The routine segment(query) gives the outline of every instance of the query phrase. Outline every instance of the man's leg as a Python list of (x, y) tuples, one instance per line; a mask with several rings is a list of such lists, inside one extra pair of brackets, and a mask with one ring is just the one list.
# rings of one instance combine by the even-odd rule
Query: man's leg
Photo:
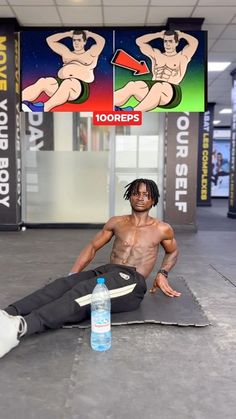
[[(111, 313), (132, 311), (138, 308), (145, 294), (147, 289), (146, 282), (143, 276), (138, 273), (135, 268), (121, 265), (108, 264), (99, 268), (99, 275), (105, 278), (105, 283), (109, 291), (110, 296), (111, 300)], [(81, 305), (87, 304), (91, 304), (91, 295), (87, 295), (80, 298), (80, 297), (76, 299), (76, 302)]]
[(58, 87), (58, 83), (56, 79), (51, 77), (46, 77), (48, 78), (41, 78), (35, 83), (23, 89), (22, 94), (22, 101), (28, 101), (32, 102), (38, 98), (40, 94), (44, 92), (50, 97), (57, 91)]
[(72, 288), (78, 283), (82, 281), (86, 280), (97, 275), (97, 270), (90, 270), (57, 279), (45, 286), (28, 295), (21, 299), (9, 305), (4, 311), (11, 315), (16, 315), (25, 316), (37, 309), (59, 298)]
[(145, 97), (134, 109), (138, 111), (149, 111), (156, 108), (156, 107), (160, 105), (163, 106), (167, 104), (171, 101), (173, 94), (173, 87), (168, 83), (158, 83), (158, 82), (152, 86), (148, 93)]
[[(58, 302), (57, 297), (60, 296), (66, 295), (66, 291), (76, 284), (83, 283), (87, 283), (88, 277), (96, 277), (96, 271), (88, 271), (80, 274), (75, 274), (65, 278), (61, 278), (48, 285), (42, 289), (17, 302), (13, 306), (9, 306), (6, 310), (0, 310), (0, 358), (18, 345), (21, 337), (27, 334), (31, 334), (38, 331), (46, 330), (52, 323), (52, 328), (56, 328), (60, 326), (60, 324), (53, 324), (54, 313), (56, 309), (59, 313), (59, 318), (62, 316), (67, 319), (67, 315), (64, 311), (64, 301)], [(46, 307), (45, 313), (48, 318), (44, 325), (43, 315), (37, 314), (37, 307), (42, 307)], [(84, 318), (87, 314), (86, 310), (82, 309), (77, 317), (78, 320)], [(22, 314), (33, 311), (25, 317), (17, 314)], [(47, 304), (46, 301), (52, 301)], [(47, 321), (49, 325), (47, 328)]]
[(217, 172), (214, 176), (214, 180), (213, 181), (215, 185), (216, 187), (218, 183), (218, 179), (219, 175)]
[(146, 291), (146, 281), (133, 269), (129, 270), (115, 267), (109, 264), (97, 270), (88, 272), (93, 272), (93, 276), (76, 282), (74, 286), (60, 297), (34, 310), (29, 314), (24, 317), (27, 324), (27, 335), (44, 331), (48, 329), (56, 329), (67, 323), (79, 322), (90, 316), (91, 295), (93, 290), (97, 283), (97, 277), (102, 275), (105, 279), (105, 283), (109, 290), (111, 299), (111, 306), (112, 312), (130, 311), (137, 309)]
[[(82, 276), (72, 288), (57, 299), (54, 298), (52, 301), (34, 310), (29, 314), (25, 316), (12, 316), (0, 309), (0, 358), (13, 348), (19, 344), (20, 337), (49, 329), (56, 329), (69, 322), (78, 322), (90, 316), (91, 294), (97, 282), (97, 277), (102, 275), (106, 279), (106, 284), (110, 292), (111, 300), (112, 312), (128, 311), (137, 309), (144, 296), (146, 289), (145, 279), (132, 268), (131, 268), (108, 264), (93, 271), (83, 272), (86, 274), (93, 272), (93, 277), (82, 280)], [(76, 274), (71, 277), (76, 277)]]
[(229, 172), (221, 171), (219, 171), (218, 174), (218, 176), (228, 176), (229, 174)]
[(147, 94), (149, 90), (148, 87), (145, 82), (141, 81), (132, 81), (127, 83), (124, 87), (120, 89), (115, 91), (114, 96), (114, 105), (117, 106), (121, 106), (127, 102), (130, 98), (132, 96), (133, 96), (139, 101), (143, 100), (144, 98)]
[(72, 101), (77, 99), (80, 95), (82, 90), (81, 82), (77, 79), (73, 78), (69, 79), (65, 79), (60, 85), (56, 92), (51, 96), (49, 100), (44, 103), (44, 111), (48, 112), (49, 111), (56, 106), (62, 105), (68, 101)]

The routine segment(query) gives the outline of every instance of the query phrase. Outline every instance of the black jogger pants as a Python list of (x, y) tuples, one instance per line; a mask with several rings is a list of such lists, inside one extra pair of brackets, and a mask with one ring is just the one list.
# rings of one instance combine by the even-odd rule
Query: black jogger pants
[(96, 269), (73, 274), (69, 276), (60, 278), (20, 300), (13, 303), (4, 310), (11, 314), (15, 314), (23, 316), (27, 323), (27, 335), (44, 331), (48, 329), (56, 329), (67, 323), (77, 323), (90, 317), (90, 312), (91, 294), (97, 282), (97, 278), (100, 276), (104, 277), (106, 285), (109, 290), (111, 299), (111, 312), (120, 312), (131, 311), (138, 308), (144, 296), (147, 289), (144, 277), (136, 271), (134, 267), (112, 264), (108, 264), (96, 268)]

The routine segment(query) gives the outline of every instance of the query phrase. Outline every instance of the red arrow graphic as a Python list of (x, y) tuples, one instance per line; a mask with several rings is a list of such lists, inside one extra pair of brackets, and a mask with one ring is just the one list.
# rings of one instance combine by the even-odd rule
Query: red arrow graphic
[(125, 50), (118, 49), (115, 53), (114, 57), (112, 58), (111, 63), (121, 67), (129, 69), (133, 71), (134, 71), (134, 75), (139, 75), (146, 74), (150, 72), (148, 67), (145, 61), (140, 61), (140, 62), (124, 51)]

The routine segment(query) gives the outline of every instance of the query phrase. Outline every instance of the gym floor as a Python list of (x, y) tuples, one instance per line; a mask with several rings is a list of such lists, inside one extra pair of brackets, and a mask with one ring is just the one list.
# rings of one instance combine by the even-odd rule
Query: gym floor
[[(0, 393), (1, 419), (126, 419), (234, 419), (236, 415), (235, 395), (236, 391), (236, 317), (235, 313), (236, 301), (236, 220), (227, 219), (227, 201), (215, 199), (211, 208), (198, 208), (198, 233), (182, 232), (176, 234), (180, 249), (180, 258), (171, 275), (182, 275), (197, 298), (212, 325), (204, 328), (155, 325), (140, 325), (118, 326), (112, 328), (112, 349), (104, 353), (95, 353), (90, 347), (90, 330), (62, 329), (24, 338), (20, 345), (0, 360)], [(50, 280), (67, 274), (80, 250), (94, 234), (96, 230), (35, 230), (29, 229), (24, 232), (0, 232), (1, 261), (0, 282), (0, 308), (42, 286)], [(107, 263), (111, 244), (98, 252), (91, 266)]]

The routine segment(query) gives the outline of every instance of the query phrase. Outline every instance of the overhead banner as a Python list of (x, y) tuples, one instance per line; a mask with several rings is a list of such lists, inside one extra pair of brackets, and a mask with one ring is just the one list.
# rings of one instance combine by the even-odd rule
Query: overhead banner
[(211, 193), (212, 159), (212, 149), (213, 129), (214, 109), (215, 103), (208, 103), (207, 109), (204, 113), (200, 113), (199, 118), (199, 130), (198, 153), (198, 165), (197, 188), (197, 206), (211, 206)]
[(230, 170), (229, 193), (229, 206), (228, 217), (231, 218), (236, 218), (236, 70), (234, 70), (231, 74), (233, 79), (232, 96), (231, 94), (232, 100), (232, 114), (231, 137), (231, 149)]
[(199, 113), (194, 113), (185, 112), (183, 113), (170, 113), (167, 117), (167, 123), (165, 145), (166, 172), (165, 187), (165, 199), (164, 216), (165, 220), (174, 226), (189, 227), (194, 230), (196, 229), (196, 195), (197, 173), (198, 127), (199, 129)]
[(62, 30), (57, 29), (49, 30), (23, 31), (21, 35), (22, 45), (21, 65), (22, 85), (21, 97), (22, 101), (22, 110), (26, 112), (41, 112), (70, 111), (74, 112), (89, 111), (95, 112), (108, 111), (177, 112), (205, 112), (206, 52), (206, 31), (198, 31), (163, 30), (157, 27), (144, 28), (104, 29), (97, 28)]
[(17, 230), (21, 221), (21, 168), (20, 145), (20, 95), (19, 72), (19, 41), (17, 36), (14, 32), (15, 28), (14, 23), (11, 19), (3, 19), (0, 23), (0, 230)]

